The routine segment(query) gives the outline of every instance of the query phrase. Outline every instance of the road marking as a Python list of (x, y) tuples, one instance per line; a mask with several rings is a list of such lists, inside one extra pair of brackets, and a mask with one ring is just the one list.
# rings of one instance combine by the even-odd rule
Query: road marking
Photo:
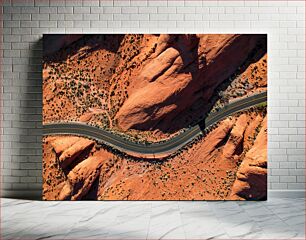
[[(43, 135), (64, 134), (78, 134), (84, 136), (90, 136), (97, 140), (109, 145), (122, 151), (126, 151), (143, 154), (169, 153), (174, 152), (185, 145), (186, 145), (186, 141), (191, 142), (197, 135), (203, 133), (199, 124), (167, 141), (162, 143), (155, 143), (148, 145), (136, 143), (125, 139), (111, 133), (103, 129), (89, 125), (82, 124), (75, 122), (77, 123), (63, 123), (47, 124), (43, 125)], [(205, 129), (213, 124), (222, 120), (230, 115), (267, 101), (266, 92), (241, 99), (224, 106), (223, 111), (217, 112), (203, 120), (205, 125)], [(120, 145), (127, 146), (128, 148), (121, 147)], [(77, 125), (77, 127), (69, 127), (69, 126)]]

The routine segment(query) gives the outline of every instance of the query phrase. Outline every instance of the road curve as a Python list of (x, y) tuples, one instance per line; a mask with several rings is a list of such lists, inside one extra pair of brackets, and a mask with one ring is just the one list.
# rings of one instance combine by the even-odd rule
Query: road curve
[(199, 124), (194, 126), (170, 139), (168, 141), (146, 144), (133, 142), (100, 128), (77, 122), (56, 123), (44, 124), (43, 127), (43, 135), (76, 135), (93, 138), (94, 139), (127, 154), (137, 157), (148, 158), (160, 158), (168, 156), (181, 148), (198, 136), (208, 127), (229, 116), (237, 112), (251, 107), (267, 101), (267, 91), (234, 101), (227, 105), (217, 112), (210, 115), (204, 120), (202, 120)]

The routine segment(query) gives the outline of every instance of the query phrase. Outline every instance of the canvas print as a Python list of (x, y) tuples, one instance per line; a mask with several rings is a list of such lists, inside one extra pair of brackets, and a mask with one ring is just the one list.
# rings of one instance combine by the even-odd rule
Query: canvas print
[(44, 52), (43, 64), (43, 200), (266, 200), (267, 196), (267, 34), (63, 34), (48, 34), (43, 37)]

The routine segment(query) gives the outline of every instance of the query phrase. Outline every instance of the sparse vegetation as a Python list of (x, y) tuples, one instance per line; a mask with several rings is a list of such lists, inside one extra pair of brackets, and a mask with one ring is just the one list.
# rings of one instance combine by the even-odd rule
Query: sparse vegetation
[[(58, 198), (63, 185), (67, 180), (68, 173), (80, 163), (100, 152), (104, 151), (111, 154), (94, 170), (88, 175), (88, 194), (79, 198), (86, 199), (137, 199), (137, 197), (149, 198), (153, 196), (159, 199), (225, 199), (229, 196), (233, 184), (236, 179), (236, 173), (247, 152), (251, 149), (262, 127), (261, 121), (266, 114), (266, 102), (238, 113), (208, 127), (203, 127), (203, 132), (173, 154), (165, 157), (153, 156), (153, 158), (145, 158), (122, 152), (94, 139), (95, 143), (88, 149), (81, 152), (78, 158), (66, 169), (62, 169), (58, 159), (62, 153), (56, 153), (49, 142), (54, 140), (48, 137), (44, 139), (43, 163), (44, 187), (43, 193), (45, 198), (51, 197)], [(197, 101), (181, 120), (187, 126), (176, 132), (147, 131), (131, 130), (123, 133), (118, 127), (116, 115), (130, 94), (131, 80), (135, 75), (135, 71), (156, 52), (157, 44), (149, 41), (144, 35), (138, 34), (120, 36), (120, 41), (106, 41), (108, 36), (85, 37), (73, 44), (67, 53), (59, 52), (49, 58), (45, 59), (44, 66), (44, 122), (69, 121), (84, 121), (88, 124), (105, 129), (128, 140), (147, 145), (157, 142), (164, 142), (197, 124), (209, 114), (218, 111), (233, 99), (247, 96), (247, 94), (260, 91), (265, 89), (264, 81), (266, 62), (265, 58), (251, 65), (249, 61), (227, 80), (220, 85), (208, 104), (203, 100)], [(214, 148), (207, 150), (210, 146), (209, 142), (215, 133), (223, 127), (225, 121), (235, 122), (241, 114), (247, 115), (248, 122), (244, 125), (251, 128), (243, 140), (229, 134), (224, 137)], [(223, 155), (226, 144), (230, 143), (237, 146), (244, 140), (241, 151), (236, 151), (227, 158)], [(85, 184), (80, 182), (69, 196), (77, 193)], [(260, 124), (253, 126), (250, 122), (254, 121), (255, 116), (261, 116)], [(146, 52), (141, 52), (142, 43), (148, 45)], [(202, 111), (201, 115), (193, 116), (194, 111)], [(228, 129), (229, 133), (236, 125), (235, 123)], [(205, 56), (199, 60), (205, 64)]]

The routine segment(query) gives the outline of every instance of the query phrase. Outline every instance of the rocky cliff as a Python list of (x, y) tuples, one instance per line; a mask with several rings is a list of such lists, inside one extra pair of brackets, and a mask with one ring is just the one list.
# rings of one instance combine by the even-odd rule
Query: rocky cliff
[[(60, 39), (53, 52), (44, 56), (43, 83), (43, 123), (78, 121), (100, 127), (133, 141), (156, 141), (165, 140), (179, 133), (210, 113), (219, 110), (227, 103), (237, 98), (242, 98), (260, 91), (265, 91), (267, 87), (267, 70), (266, 35), (214, 34), (197, 35), (137, 34), (114, 35), (89, 35)], [(223, 200), (266, 199), (267, 153), (266, 106), (262, 105), (238, 113), (219, 122), (200, 138), (179, 150), (171, 157), (164, 159), (138, 159), (119, 153), (113, 149), (91, 139), (75, 136), (46, 136), (43, 141), (43, 198), (50, 200), (184, 200)]]
[(265, 37), (262, 35), (182, 35), (177, 36), (173, 35), (162, 35), (158, 38), (156, 52), (144, 64), (135, 78), (131, 80), (131, 88), (129, 97), (120, 109), (116, 116), (119, 126), (124, 130), (135, 128), (140, 130), (157, 129), (167, 131), (172, 121), (179, 113), (183, 112), (190, 107), (196, 102), (200, 100), (207, 103), (218, 85), (229, 77), (246, 61), (250, 54)]
[[(44, 199), (74, 200), (87, 199), (112, 200), (187, 200), (196, 199), (217, 200), (228, 199), (232, 200), (255, 199), (266, 199), (267, 160), (266, 153), (266, 141), (267, 137), (265, 111), (260, 111), (248, 111), (223, 120), (209, 132), (206, 137), (200, 139), (187, 148), (182, 149), (170, 159), (158, 161), (146, 160), (133, 160), (117, 154), (112, 153), (88, 139), (69, 136), (48, 137), (44, 139)], [(69, 159), (63, 167), (62, 159)], [(77, 158), (72, 156), (79, 154)]]

